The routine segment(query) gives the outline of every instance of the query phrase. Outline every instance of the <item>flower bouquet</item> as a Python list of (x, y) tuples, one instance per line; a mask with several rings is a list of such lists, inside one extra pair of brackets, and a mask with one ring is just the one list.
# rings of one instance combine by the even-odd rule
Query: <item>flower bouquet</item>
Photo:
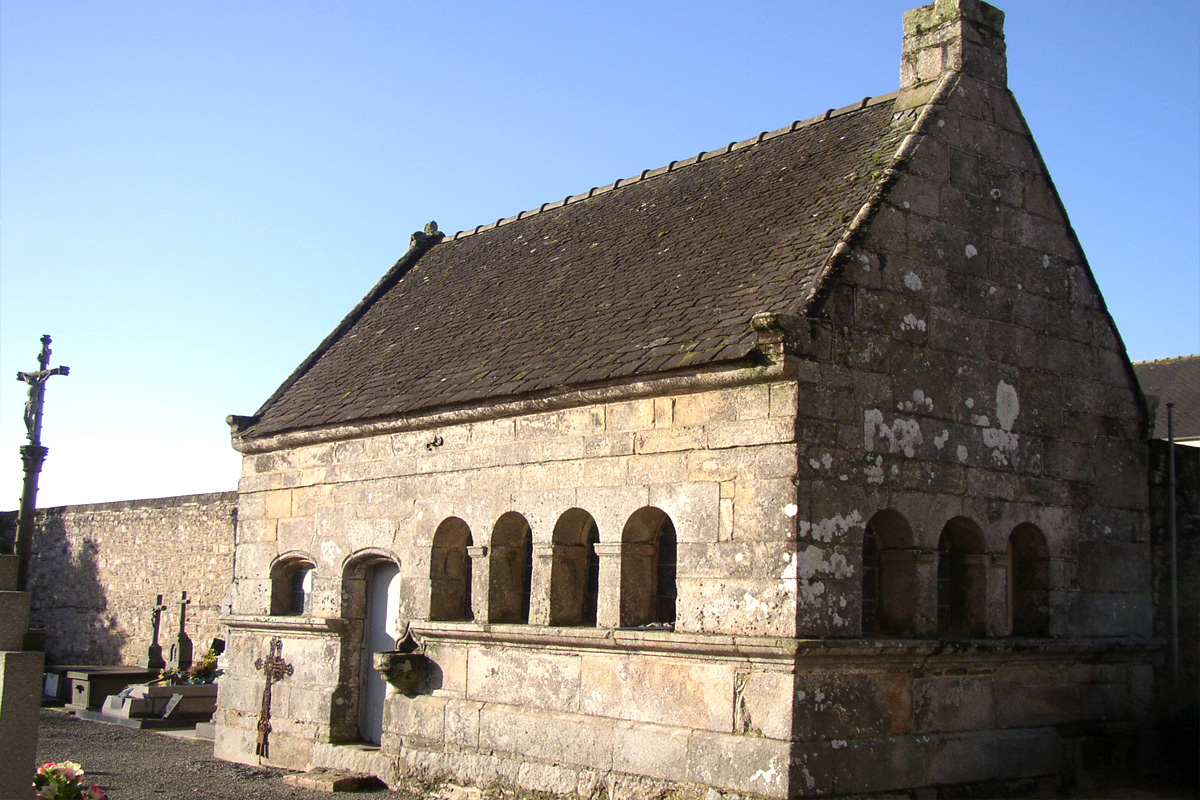
[(97, 785), (84, 785), (80, 783), (84, 773), (80, 765), (73, 762), (49, 762), (38, 768), (33, 784), (37, 798), (47, 800), (106, 800), (106, 794)]

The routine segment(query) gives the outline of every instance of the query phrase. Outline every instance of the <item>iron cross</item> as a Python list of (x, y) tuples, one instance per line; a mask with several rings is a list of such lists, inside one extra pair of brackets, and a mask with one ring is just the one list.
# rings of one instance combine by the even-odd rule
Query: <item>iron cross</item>
[(255, 663), (255, 668), (265, 674), (265, 684), (257, 729), (258, 733), (256, 748), (256, 755), (263, 758), (268, 757), (269, 742), (268, 737), (272, 729), (270, 721), (270, 707), (273, 684), (294, 674), (294, 667), (281, 658), (282, 640), (278, 637), (272, 637), (269, 647), (269, 655), (265, 658), (258, 658)]

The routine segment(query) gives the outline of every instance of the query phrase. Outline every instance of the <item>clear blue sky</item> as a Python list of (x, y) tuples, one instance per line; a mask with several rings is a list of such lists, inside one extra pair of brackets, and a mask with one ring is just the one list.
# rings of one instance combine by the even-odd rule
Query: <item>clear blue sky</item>
[[(68, 364), (73, 374), (49, 381), (44, 442), (51, 450), (40, 484), (42, 506), (234, 489), (241, 469), (223, 418), (253, 412), (407, 248), (409, 234), (435, 218), (448, 233), (491, 221), (898, 87), (901, 13), (919, 0), (576, 2), (161, 2), (0, 0), (0, 510), (18, 506), (24, 389), (14, 372), (35, 369), (40, 334), (54, 336), (54, 364)], [(1011, 0), (998, 3), (1005, 11), (1011, 81), (1134, 361), (1200, 352), (1200, 11), (1192, 0), (1146, 2)]]

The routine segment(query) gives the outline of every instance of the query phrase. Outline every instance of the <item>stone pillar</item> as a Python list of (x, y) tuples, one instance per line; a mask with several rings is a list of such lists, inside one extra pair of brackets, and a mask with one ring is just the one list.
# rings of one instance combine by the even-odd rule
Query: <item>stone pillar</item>
[(1011, 633), (1011, 623), (1009, 585), (1009, 576), (1010, 558), (1007, 553), (990, 553), (990, 562), (987, 568), (987, 588), (986, 592), (987, 612), (987, 636), (992, 637), (1005, 637)]
[(482, 623), (488, 621), (489, 605), (489, 590), (490, 562), (488, 558), (489, 548), (485, 546), (471, 546), (466, 548), (467, 555), (471, 564), (471, 608), (474, 620)]
[(1051, 557), (1048, 564), (1049, 574), (1048, 578), (1049, 590), (1048, 594), (1049, 636), (1063, 636), (1068, 634), (1069, 627), (1071, 594), (1070, 589), (1075, 583), (1075, 561), (1063, 558)]
[(550, 620), (550, 600), (552, 575), (557, 546), (553, 545), (533, 545), (533, 569), (530, 605), (529, 625), (548, 625)]
[(962, 561), (966, 568), (967, 575), (966, 598), (966, 613), (963, 618), (965, 630), (961, 633), (970, 636), (981, 637), (989, 634), (989, 569), (991, 560), (986, 553), (967, 553), (962, 555)]
[(35, 763), (44, 657), (42, 652), (24, 652), (21, 647), (28, 629), (29, 597), (27, 593), (17, 591), (19, 555), (0, 556), (0, 650), (0, 740), (5, 746), (4, 758), (0, 758), (0, 798), (24, 799), (33, 797), (32, 782), (36, 767)]
[(620, 626), (621, 580), (621, 564), (622, 542), (600, 542), (593, 545), (599, 561), (599, 576), (597, 610), (597, 628), (616, 628)]
[(937, 633), (937, 613), (938, 599), (937, 576), (937, 551), (922, 549), (915, 549), (914, 554), (916, 578), (916, 607), (913, 619), (914, 634), (918, 636)]

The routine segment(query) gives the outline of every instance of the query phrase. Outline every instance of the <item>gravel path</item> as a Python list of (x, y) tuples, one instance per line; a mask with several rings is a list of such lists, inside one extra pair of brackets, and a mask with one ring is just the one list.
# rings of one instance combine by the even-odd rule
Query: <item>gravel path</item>
[[(159, 733), (81, 720), (59, 709), (46, 708), (41, 711), (37, 756), (38, 765), (49, 761), (75, 761), (83, 767), (86, 781), (100, 785), (111, 800), (153, 800), (189, 798), (208, 800), (312, 800), (332, 797), (326, 793), (285, 785), (281, 778), (289, 772), (221, 761), (214, 758), (212, 743), (178, 738)], [(382, 792), (356, 795), (342, 795), (416, 800), (415, 794)]]
[[(154, 800), (192, 798), (207, 800), (311, 800), (331, 798), (331, 794), (289, 786), (283, 783), (284, 770), (248, 766), (214, 759), (212, 742), (182, 739), (158, 733), (81, 720), (59, 709), (43, 708), (40, 719), (37, 764), (53, 761), (75, 761), (83, 767), (88, 782), (101, 786), (111, 800)], [(445, 784), (427, 792), (415, 786), (338, 797), (368, 797), (386, 800), (550, 800), (552, 796), (535, 793), (517, 793), (507, 789), (493, 789), (483, 792)], [(1121, 800), (1156, 800), (1198, 797), (1194, 785), (1153, 782), (1144, 785), (1036, 793), (1029, 797)]]

